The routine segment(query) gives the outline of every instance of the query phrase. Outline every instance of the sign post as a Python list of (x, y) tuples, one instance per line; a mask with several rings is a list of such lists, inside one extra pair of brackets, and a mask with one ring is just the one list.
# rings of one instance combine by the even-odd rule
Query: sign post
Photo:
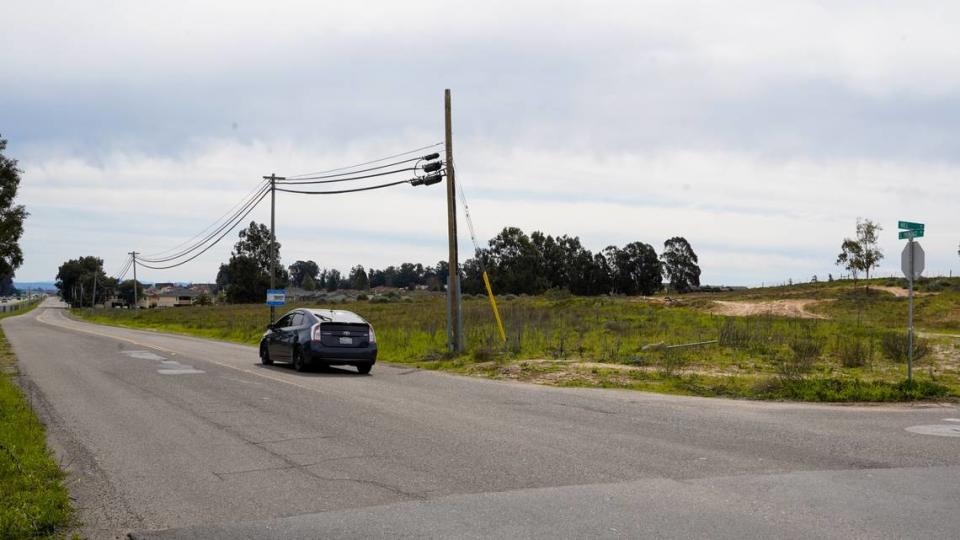
[(920, 277), (925, 266), (925, 254), (921, 246), (913, 239), (924, 236), (924, 225), (919, 223), (899, 221), (898, 228), (903, 229), (899, 234), (899, 238), (909, 240), (901, 256), (901, 268), (908, 281), (909, 286), (908, 331), (908, 381), (912, 381), (912, 365), (914, 350), (913, 342), (914, 336), (913, 314), (914, 310), (914, 280)]

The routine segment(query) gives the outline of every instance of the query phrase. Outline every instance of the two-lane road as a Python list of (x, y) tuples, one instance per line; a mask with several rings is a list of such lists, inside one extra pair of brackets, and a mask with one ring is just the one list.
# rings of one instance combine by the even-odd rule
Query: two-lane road
[(137, 530), (137, 536), (214, 538), (419, 537), (691, 537), (957, 537), (960, 530), (960, 437), (916, 433), (922, 430), (960, 435), (960, 413), (955, 406), (842, 407), (682, 398), (623, 391), (555, 388), (468, 378), (378, 364), (370, 377), (346, 369), (300, 374), (284, 366), (259, 366), (255, 348), (207, 340), (93, 325), (72, 320), (49, 303), (27, 315), (4, 320), (3, 327), (18, 356), (24, 383), (49, 430), (51, 442), (71, 474), (70, 482), (89, 536), (113, 537)]

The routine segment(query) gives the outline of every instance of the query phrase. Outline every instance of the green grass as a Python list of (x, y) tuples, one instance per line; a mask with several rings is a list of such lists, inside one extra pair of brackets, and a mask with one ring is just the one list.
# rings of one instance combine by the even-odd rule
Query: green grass
[[(960, 396), (960, 342), (946, 338), (934, 342), (934, 352), (915, 367), (915, 376), (921, 386), (907, 390), (898, 386), (906, 376), (905, 366), (881, 355), (881, 339), (903, 321), (885, 311), (901, 309), (899, 301), (887, 293), (869, 294), (866, 307), (855, 307), (860, 300), (848, 282), (753, 290), (734, 293), (688, 295), (675, 304), (620, 297), (520, 297), (498, 302), (509, 339), (501, 342), (485, 297), (469, 297), (464, 300), (465, 355), (453, 357), (446, 352), (446, 308), (442, 295), (418, 294), (390, 303), (357, 302), (320, 306), (354, 310), (375, 326), (382, 360), (460, 373), (561, 385), (629, 388), (681, 394), (746, 398), (827, 401), (879, 401)], [(257, 343), (268, 320), (268, 308), (261, 305), (233, 305), (150, 310), (75, 310), (78, 315), (94, 322), (190, 334), (252, 344)], [(720, 317), (706, 311), (714, 299), (764, 300), (790, 298), (840, 298), (820, 305), (831, 311), (831, 320), (806, 320), (767, 316), (736, 318)], [(918, 310), (918, 321), (932, 328), (947, 327), (960, 317), (951, 310), (960, 306), (960, 299), (952, 291), (925, 298), (938, 309)], [(675, 350), (655, 346), (707, 341), (721, 338), (721, 344)], [(843, 361), (850, 355), (850, 341), (857, 342), (864, 362)], [(595, 368), (595, 363), (611, 369)]]
[[(0, 419), (0, 538), (61, 538), (73, 523), (73, 514), (68, 493), (63, 483), (64, 476), (45, 444), (45, 430), (28, 404), (23, 393), (12, 379), (15, 373), (16, 360), (5, 337), (0, 328)], [(0, 314), (0, 318), (26, 313), (20, 312)]]
[[(832, 318), (846, 320), (860, 325), (881, 328), (905, 328), (907, 319), (908, 307), (908, 298), (896, 297), (884, 291), (846, 288), (836, 291), (837, 301), (822, 304), (818, 311)], [(945, 290), (935, 294), (925, 293), (914, 297), (914, 310), (915, 324), (920, 330), (936, 332), (951, 332), (960, 333), (960, 288)]]

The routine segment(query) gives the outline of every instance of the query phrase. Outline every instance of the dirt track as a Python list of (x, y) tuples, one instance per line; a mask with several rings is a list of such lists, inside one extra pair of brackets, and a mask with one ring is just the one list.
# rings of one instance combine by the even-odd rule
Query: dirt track
[(711, 312), (721, 315), (733, 316), (772, 315), (777, 316), (816, 319), (828, 319), (823, 315), (811, 312), (806, 309), (810, 305), (822, 302), (825, 300), (805, 299), (795, 299), (791, 300), (780, 300), (764, 302), (719, 301), (715, 301), (716, 306)]
[(906, 297), (910, 294), (908, 290), (900, 287), (880, 286), (872, 286), (871, 289), (875, 289), (887, 292), (897, 297)]

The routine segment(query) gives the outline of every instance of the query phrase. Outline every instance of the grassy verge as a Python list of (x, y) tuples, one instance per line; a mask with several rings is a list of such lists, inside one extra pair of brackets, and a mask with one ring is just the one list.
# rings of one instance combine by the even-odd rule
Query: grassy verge
[[(728, 318), (706, 312), (713, 299), (742, 298), (742, 294), (685, 297), (679, 302), (633, 298), (552, 296), (548, 297), (504, 297), (499, 303), (509, 339), (501, 342), (485, 298), (468, 297), (463, 301), (467, 353), (453, 358), (446, 353), (446, 310), (442, 296), (427, 294), (400, 295), (385, 303), (363, 301), (320, 306), (353, 310), (375, 325), (382, 360), (472, 375), (556, 385), (629, 388), (679, 394), (765, 399), (789, 399), (819, 401), (884, 401), (960, 396), (960, 341), (945, 338), (929, 342), (929, 354), (915, 367), (916, 386), (901, 385), (907, 371), (901, 358), (888, 353), (884, 345), (898, 337), (887, 323), (885, 298), (869, 306), (870, 324), (861, 309), (859, 321), (850, 312), (850, 299), (837, 299), (838, 316), (826, 321), (767, 316)], [(258, 343), (269, 313), (262, 305), (230, 305), (151, 310), (75, 310), (79, 316), (100, 323), (189, 334), (251, 344)], [(949, 323), (956, 298), (939, 299), (938, 316)], [(692, 348), (670, 349), (671, 345), (716, 340), (720, 342)], [(781, 296), (810, 294), (812, 286), (779, 291)], [(819, 294), (836, 296), (837, 285), (816, 287)], [(776, 291), (763, 290), (750, 293), (763, 299), (777, 297)]]
[[(16, 359), (0, 328), (0, 538), (60, 538), (72, 523), (73, 515), (68, 494), (63, 482), (64, 476), (46, 446), (44, 428), (29, 406), (22, 392), (12, 379), (16, 371)], [(0, 318), (22, 314), (26, 311), (0, 314)]]

